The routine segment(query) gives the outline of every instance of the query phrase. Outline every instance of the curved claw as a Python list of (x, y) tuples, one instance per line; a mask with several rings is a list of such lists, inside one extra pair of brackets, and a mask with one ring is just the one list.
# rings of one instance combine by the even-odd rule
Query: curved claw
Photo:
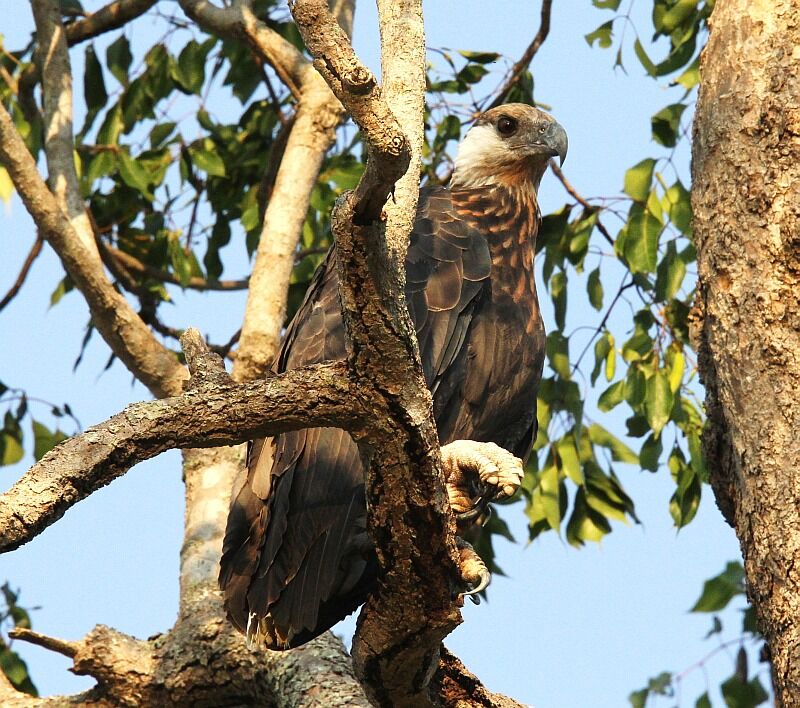
[(477, 595), (485, 589), (491, 583), (491, 573), (486, 569), (484, 568), (479, 571), (479, 580), (477, 584), (473, 586), (468, 590), (463, 592), (464, 596), (469, 596), (475, 604), (480, 604), (480, 599)]

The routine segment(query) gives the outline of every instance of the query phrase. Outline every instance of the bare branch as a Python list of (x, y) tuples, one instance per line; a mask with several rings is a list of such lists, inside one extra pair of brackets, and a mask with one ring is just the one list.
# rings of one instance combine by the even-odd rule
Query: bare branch
[[(72, 506), (125, 472), (137, 463), (155, 456), (169, 449), (229, 445), (296, 429), (326, 425), (358, 431), (369, 422), (371, 416), (359, 408), (358, 400), (349, 382), (344, 363), (334, 363), (299, 369), (279, 376), (246, 384), (233, 384), (226, 375), (201, 378), (188, 392), (176, 397), (134, 404), (115, 416), (58, 445), (33, 466), (12, 488), (0, 497), (0, 552), (10, 551), (29, 541), (62, 516)], [(195, 362), (194, 367), (213, 371), (213, 367)]]
[(9, 637), (36, 645), (70, 658), (74, 658), (78, 651), (78, 645), (77, 643), (48, 636), (26, 628), (19, 627), (9, 631)]
[(37, 43), (36, 58), (41, 71), (44, 114), (44, 145), (49, 174), (48, 182), (59, 206), (69, 219), (84, 248), (85, 256), (99, 265), (99, 259), (91, 227), (80, 191), (73, 153), (74, 145), (72, 114), (72, 74), (64, 29), (61, 20), (61, 10), (59, 0), (31, 0), (36, 26)]
[(314, 65), (361, 129), (370, 148), (370, 156), (364, 176), (356, 189), (353, 204), (356, 224), (368, 224), (377, 220), (386, 201), (396, 182), (407, 170), (410, 159), (410, 148), (406, 137), (386, 101), (382, 100), (375, 76), (357, 57), (346, 35), (330, 12), (325, 0), (305, 0), (294, 3), (292, 13), (309, 50), (315, 58)]
[(61, 209), (39, 174), (35, 163), (4, 106), (0, 105), (0, 157), (27, 209), (38, 226), (40, 233), (58, 254), (65, 269), (86, 299), (94, 323), (116, 356), (157, 396), (179, 393), (186, 373), (173, 354), (156, 340), (149, 329), (133, 310), (123, 296), (116, 291), (106, 277), (93, 242), (93, 251), (89, 250)]
[(23, 285), (34, 261), (38, 257), (41, 252), (43, 244), (43, 239), (38, 235), (22, 266), (17, 278), (7, 292), (0, 301), (0, 312), (13, 300)]
[(521, 57), (512, 67), (510, 75), (498, 91), (496, 97), (488, 108), (493, 108), (505, 102), (509, 92), (517, 83), (548, 36), (550, 27), (552, 0), (542, 0), (540, 20), (540, 26), (533, 40)]
[(250, 280), (250, 289), (234, 371), (236, 380), (247, 380), (264, 374), (271, 364), (277, 351), (281, 329), (285, 321), (287, 287), (296, 256), (298, 242), (308, 210), (311, 195), (327, 151), (335, 139), (335, 131), (343, 116), (340, 104), (315, 72), (316, 80), (305, 84), (265, 213), (253, 271)]
[(66, 38), (68, 45), (72, 46), (123, 26), (146, 12), (156, 4), (157, 0), (117, 0), (111, 2), (94, 12), (81, 19), (69, 24), (66, 28)]

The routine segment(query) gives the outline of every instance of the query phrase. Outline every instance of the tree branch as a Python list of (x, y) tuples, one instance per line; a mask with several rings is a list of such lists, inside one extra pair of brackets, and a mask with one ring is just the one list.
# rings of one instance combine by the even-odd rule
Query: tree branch
[(493, 108), (503, 103), (511, 90), (517, 83), (548, 36), (550, 27), (552, 0), (542, 0), (540, 20), (540, 26), (533, 40), (521, 57), (513, 66), (510, 75), (498, 91), (497, 96), (488, 108)]
[(77, 44), (126, 25), (127, 23), (143, 14), (156, 4), (157, 0), (115, 0), (83, 18), (67, 25), (66, 30), (66, 38), (68, 46), (73, 46)]
[[(445, 496), (436, 431), (432, 418), (430, 394), (424, 382), (414, 331), (404, 302), (404, 258), (418, 190), (418, 164), (415, 153), (421, 147), (424, 86), (424, 36), (420, 3), (413, 0), (378, 3), (381, 25), (384, 86), (382, 93), (370, 71), (363, 66), (321, 0), (297, 0), (291, 9), (316, 66), (364, 132), (369, 160), (358, 187), (341, 200), (332, 218), (343, 312), (351, 353), (348, 363), (360, 391), (371, 391), (383, 410), (357, 441), (369, 465), (367, 487), (369, 529), (375, 542), (382, 580), (361, 614), (353, 646), (354, 665), (373, 702), (379, 705), (432, 705), (428, 682), (438, 662), (441, 641), (460, 621), (456, 600), (458, 571), (452, 515)], [(408, 170), (399, 199), (399, 214), (384, 228), (382, 216), (386, 199), (394, 190), (395, 181)], [(402, 128), (392, 110), (403, 116)]]
[(85, 256), (99, 266), (99, 256), (96, 247), (91, 226), (80, 191), (73, 153), (74, 145), (72, 114), (72, 76), (69, 56), (64, 29), (61, 20), (61, 10), (59, 0), (31, 0), (36, 27), (37, 46), (36, 56), (42, 79), (44, 132), (44, 146), (48, 168), (48, 183), (59, 207), (67, 216), (85, 251)]
[(194, 375), (188, 391), (177, 397), (134, 404), (115, 416), (58, 445), (33, 466), (12, 488), (0, 497), (0, 552), (10, 551), (29, 541), (58, 519), (72, 506), (125, 472), (137, 463), (174, 448), (207, 447), (236, 444), (251, 439), (307, 427), (326, 425), (359, 431), (369, 422), (371, 415), (359, 406), (364, 397), (355, 395), (343, 363), (326, 364), (295, 370), (279, 376), (246, 384), (234, 384), (223, 368), (219, 357), (209, 353), (197, 330), (188, 330), (183, 339), (190, 368)]
[(89, 250), (61, 209), (39, 174), (35, 163), (4, 106), (0, 105), (0, 160), (7, 169), (16, 189), (44, 238), (58, 254), (65, 269), (86, 300), (94, 323), (114, 353), (157, 397), (179, 393), (186, 373), (172, 352), (159, 343), (122, 295), (115, 290), (106, 276), (93, 242), (93, 252)]

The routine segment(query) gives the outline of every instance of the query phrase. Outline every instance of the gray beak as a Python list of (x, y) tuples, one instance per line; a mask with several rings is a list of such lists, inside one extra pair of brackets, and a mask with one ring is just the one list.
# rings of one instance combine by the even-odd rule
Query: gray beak
[(552, 157), (558, 156), (560, 159), (560, 165), (562, 165), (566, 158), (568, 149), (568, 139), (567, 134), (563, 127), (558, 122), (553, 122), (549, 127), (543, 137), (543, 142), (545, 146), (552, 150)]

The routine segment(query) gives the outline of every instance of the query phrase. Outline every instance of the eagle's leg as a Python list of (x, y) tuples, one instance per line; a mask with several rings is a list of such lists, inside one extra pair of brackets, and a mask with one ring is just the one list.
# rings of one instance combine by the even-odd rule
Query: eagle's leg
[(451, 507), (456, 517), (459, 535), (457, 539), (459, 554), (460, 575), (465, 588), (463, 594), (468, 595), (477, 603), (477, 594), (488, 586), (491, 576), (486, 566), (470, 544), (459, 536), (475, 524), (482, 525), (488, 520), (490, 514), (489, 501), (509, 498), (516, 492), (523, 478), (523, 462), (511, 453), (493, 443), (459, 440), (444, 446), (441, 450), (446, 487)]
[(465, 587), (463, 594), (470, 597), (475, 604), (479, 604), (478, 594), (488, 586), (491, 580), (491, 574), (481, 558), (468, 542), (457, 535), (456, 539), (459, 555), (459, 568), (462, 581)]
[(460, 525), (466, 522), (474, 522), (481, 525), (489, 518), (488, 502), (510, 498), (520, 486), (524, 474), (522, 461), (506, 450), (493, 443), (458, 440), (442, 447), (441, 452), (446, 486), (451, 507)]

